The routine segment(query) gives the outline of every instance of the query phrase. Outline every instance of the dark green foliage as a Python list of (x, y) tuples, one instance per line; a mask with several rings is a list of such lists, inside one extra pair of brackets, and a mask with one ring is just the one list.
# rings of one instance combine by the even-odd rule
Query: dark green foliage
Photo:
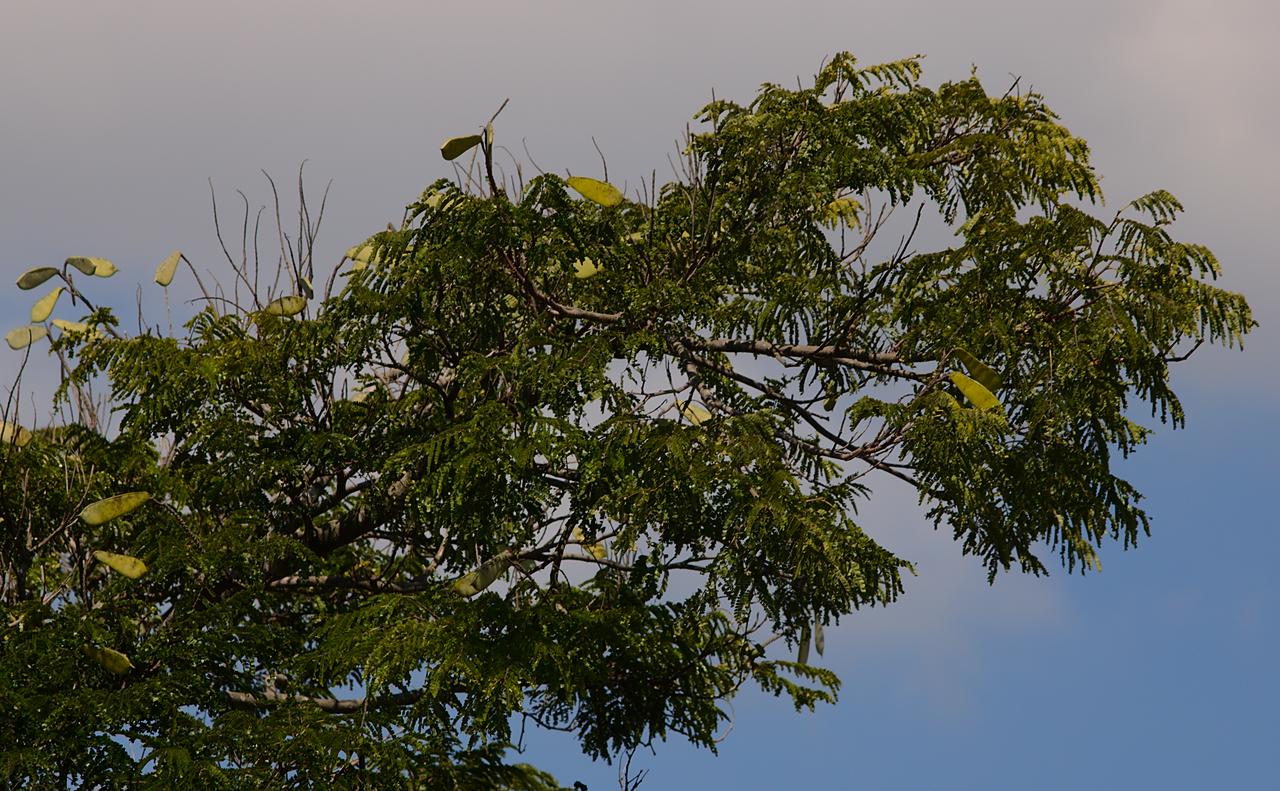
[[(1167, 228), (1181, 207), (1157, 191), (1100, 220), (1085, 210), (1100, 193), (1085, 148), (1033, 93), (989, 96), (975, 78), (931, 90), (920, 85), (916, 60), (862, 70), (842, 54), (804, 91), (765, 86), (749, 106), (717, 100), (699, 114), (705, 126), (687, 142), (684, 178), (612, 207), (584, 199), (550, 174), (503, 190), (492, 174), (492, 141), (483, 138), (475, 170), (435, 184), (296, 317), (262, 309), (277, 297), (312, 291), (309, 254), (282, 261), (286, 290), (210, 302), (177, 337), (116, 335), (109, 309), (92, 312), (107, 336), (54, 340), (68, 366), (68, 398), (105, 376), (120, 431), (104, 437), (91, 417), (0, 450), (4, 647), (0, 668), (0, 775), (8, 786), (555, 788), (552, 778), (507, 758), (523, 726), (568, 729), (592, 757), (610, 757), (676, 733), (713, 750), (729, 698), (748, 681), (805, 707), (834, 699), (839, 680), (807, 662), (810, 636), (858, 608), (892, 603), (910, 566), (861, 530), (855, 508), (878, 475), (913, 484), (929, 514), (990, 570), (1043, 572), (1046, 547), (1068, 567), (1094, 566), (1108, 538), (1129, 546), (1149, 527), (1136, 490), (1112, 473), (1112, 457), (1143, 442), (1142, 404), (1163, 422), (1183, 422), (1168, 366), (1200, 341), (1236, 345), (1253, 324), (1244, 299), (1209, 285), (1218, 264), (1206, 248), (1174, 241)], [(155, 496), (132, 513), (90, 529), (75, 517), (86, 503), (131, 490)], [(956, 234), (950, 247), (919, 253), (910, 235), (919, 211), (934, 214)], [(133, 581), (92, 560), (99, 548), (143, 559), (150, 571)], [(86, 658), (86, 645), (127, 654), (133, 669), (114, 674)], [(887, 214), (909, 221), (889, 239)]]

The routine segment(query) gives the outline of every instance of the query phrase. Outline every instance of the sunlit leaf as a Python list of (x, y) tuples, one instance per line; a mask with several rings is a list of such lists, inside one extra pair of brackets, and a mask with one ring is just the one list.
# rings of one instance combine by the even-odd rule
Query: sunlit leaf
[(143, 491), (138, 491), (118, 495), (100, 500), (85, 507), (80, 514), (80, 518), (89, 525), (96, 526), (129, 513), (151, 499), (151, 493)]
[(589, 258), (584, 258), (573, 263), (574, 277), (578, 279), (588, 279), (599, 273), (601, 267)]
[(976, 407), (983, 410), (999, 409), (1000, 404), (997, 398), (983, 385), (962, 373), (953, 371), (948, 376), (965, 398)]
[(823, 218), (824, 224), (833, 227), (842, 221), (851, 228), (859, 227), (860, 218), (858, 213), (861, 209), (861, 204), (853, 198), (843, 197), (831, 201), (825, 208)]
[(96, 559), (117, 572), (131, 579), (137, 579), (147, 572), (147, 567), (144, 562), (137, 558), (131, 556), (114, 553), (102, 550), (96, 550), (93, 554)]
[(106, 278), (115, 274), (118, 270), (116, 266), (109, 260), (103, 258), (87, 257), (71, 257), (66, 260), (67, 264), (75, 267), (81, 271), (89, 274), (88, 268), (92, 266), (92, 275), (99, 277)]
[(127, 655), (113, 649), (94, 646), (84, 646), (83, 649), (86, 655), (111, 673), (121, 675), (125, 674), (134, 667)]
[(441, 145), (440, 149), (442, 157), (446, 160), (453, 160), (477, 145), (482, 141), (482, 136), (477, 134), (454, 137), (445, 140)]
[(30, 431), (19, 425), (5, 421), (0, 421), (0, 445), (5, 445), (12, 443), (18, 447), (22, 447), (26, 445), (32, 440), (33, 436)]
[(44, 326), (36, 325), (30, 325), (13, 329), (7, 334), (5, 339), (11, 349), (18, 350), (26, 347), (35, 341), (46, 336), (48, 332)]
[(42, 284), (51, 278), (59, 274), (59, 270), (52, 267), (41, 267), (28, 270), (22, 273), (15, 283), (20, 289), (29, 290)]
[(158, 265), (155, 275), (155, 282), (163, 287), (167, 287), (172, 281), (182, 256), (181, 251), (174, 251)]
[(49, 318), (54, 308), (57, 301), (64, 289), (61, 285), (43, 297), (38, 300), (33, 306), (30, 313), (30, 318), (32, 322), (42, 322)]
[(290, 295), (274, 299), (261, 310), (262, 314), (284, 317), (293, 316), (303, 311), (307, 303), (306, 297), (298, 295)]
[(508, 554), (504, 553), (496, 557), (484, 562), (474, 570), (455, 580), (453, 584), (454, 590), (465, 597), (475, 596), (487, 588), (504, 573), (510, 565), (511, 561)]
[(972, 378), (993, 393), (1002, 387), (1002, 380), (999, 374), (979, 360), (966, 350), (958, 347), (954, 352), (954, 356), (962, 362)]
[(623, 201), (623, 194), (618, 188), (606, 182), (586, 177), (575, 177), (568, 178), (566, 183), (585, 198), (607, 207), (615, 206)]

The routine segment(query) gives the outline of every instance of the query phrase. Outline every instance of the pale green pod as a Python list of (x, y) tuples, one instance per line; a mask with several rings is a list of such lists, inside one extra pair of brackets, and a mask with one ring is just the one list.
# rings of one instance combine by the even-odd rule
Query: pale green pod
[(177, 268), (182, 256), (181, 251), (174, 251), (158, 265), (155, 275), (155, 282), (163, 287), (167, 287), (172, 281), (176, 273)]
[(586, 177), (575, 177), (567, 178), (566, 183), (585, 198), (604, 206), (609, 207), (615, 206), (622, 202), (623, 194), (618, 188), (606, 182)]
[(16, 281), (17, 286), (23, 290), (29, 290), (42, 284), (51, 278), (60, 274), (58, 269), (51, 267), (38, 267), (23, 272)]
[(143, 491), (122, 494), (100, 500), (85, 507), (80, 514), (81, 519), (89, 525), (96, 526), (131, 512), (147, 501), (151, 499), (151, 493)]
[(147, 567), (143, 561), (134, 557), (97, 549), (93, 554), (95, 558), (115, 571), (131, 579), (138, 579), (148, 571)]
[(473, 135), (459, 136), (446, 139), (441, 145), (440, 149), (442, 157), (446, 160), (453, 160), (477, 145), (482, 141), (482, 136), (474, 134)]
[(60, 295), (65, 290), (61, 285), (37, 301), (33, 306), (30, 313), (30, 318), (33, 323), (43, 322), (48, 319), (52, 312)]
[(46, 336), (48, 332), (44, 326), (36, 325), (30, 325), (22, 327), (16, 328), (7, 333), (6, 340), (11, 349), (18, 350), (26, 347), (35, 341)]

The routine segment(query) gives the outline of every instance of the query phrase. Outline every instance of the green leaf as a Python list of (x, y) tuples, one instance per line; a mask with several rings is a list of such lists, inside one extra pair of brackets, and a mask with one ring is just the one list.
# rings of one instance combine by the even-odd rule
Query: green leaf
[(511, 562), (510, 555), (505, 552), (483, 563), (474, 570), (455, 580), (453, 584), (454, 590), (465, 597), (472, 597), (486, 589), (506, 571)]
[(65, 260), (67, 264), (73, 266), (85, 273), (104, 278), (110, 277), (118, 271), (117, 267), (109, 260), (103, 258), (85, 257), (72, 257)]
[(42, 322), (49, 318), (60, 295), (63, 291), (65, 287), (59, 286), (37, 301), (33, 306), (30, 313), (30, 318), (33, 323)]
[(289, 317), (298, 314), (305, 308), (307, 301), (305, 297), (298, 295), (289, 295), (273, 300), (262, 309), (261, 314), (285, 317)]
[(126, 674), (134, 667), (127, 655), (113, 649), (93, 646), (82, 646), (86, 655), (110, 672), (119, 675)]
[(857, 200), (847, 197), (841, 197), (829, 202), (824, 210), (823, 221), (826, 226), (833, 227), (842, 221), (851, 228), (859, 227), (860, 221), (858, 213), (861, 209), (861, 205)]
[(609, 207), (615, 206), (623, 201), (623, 193), (610, 183), (590, 178), (577, 176), (568, 178), (566, 183), (585, 198), (604, 206)]
[(6, 336), (6, 341), (11, 349), (18, 350), (26, 347), (35, 341), (46, 336), (48, 332), (44, 326), (36, 325), (29, 325), (11, 330)]
[(959, 372), (950, 372), (949, 377), (965, 398), (978, 408), (984, 410), (1000, 409), (1000, 403), (996, 397), (982, 384)]
[(589, 279), (599, 273), (602, 268), (590, 258), (585, 258), (574, 262), (572, 265), (574, 269), (574, 277), (578, 279)]
[(32, 433), (28, 430), (21, 426), (7, 421), (0, 421), (0, 443), (5, 445), (12, 443), (18, 447), (22, 447), (28, 444), (33, 437)]
[(17, 286), (23, 290), (29, 290), (42, 284), (51, 278), (59, 274), (59, 270), (52, 267), (40, 267), (28, 270), (22, 273), (16, 281)]
[(151, 493), (143, 491), (137, 491), (118, 495), (100, 500), (85, 507), (80, 513), (80, 517), (87, 525), (96, 526), (129, 513), (151, 499)]
[(962, 362), (972, 378), (993, 393), (1001, 388), (1003, 383), (1000, 375), (979, 360), (963, 348), (956, 348), (953, 355)]
[(444, 159), (450, 161), (455, 159), (477, 145), (482, 141), (482, 136), (477, 134), (449, 138), (444, 141), (440, 148), (441, 154)]
[(155, 275), (155, 282), (163, 287), (167, 287), (172, 281), (182, 256), (181, 251), (174, 251), (158, 265)]
[(131, 579), (137, 579), (146, 573), (148, 569), (144, 562), (137, 558), (102, 550), (96, 550), (93, 554), (96, 559), (119, 573)]

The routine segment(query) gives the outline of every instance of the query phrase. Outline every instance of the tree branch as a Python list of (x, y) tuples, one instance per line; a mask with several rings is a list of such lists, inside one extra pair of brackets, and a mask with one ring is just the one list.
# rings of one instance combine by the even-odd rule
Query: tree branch
[(228, 702), (233, 708), (257, 710), (287, 703), (303, 703), (315, 705), (326, 713), (338, 715), (352, 714), (371, 709), (386, 708), (397, 708), (412, 705), (422, 697), (422, 691), (412, 691), (387, 695), (376, 698), (341, 699), (317, 697), (285, 693), (273, 689), (259, 692), (225, 691), (225, 696)]

